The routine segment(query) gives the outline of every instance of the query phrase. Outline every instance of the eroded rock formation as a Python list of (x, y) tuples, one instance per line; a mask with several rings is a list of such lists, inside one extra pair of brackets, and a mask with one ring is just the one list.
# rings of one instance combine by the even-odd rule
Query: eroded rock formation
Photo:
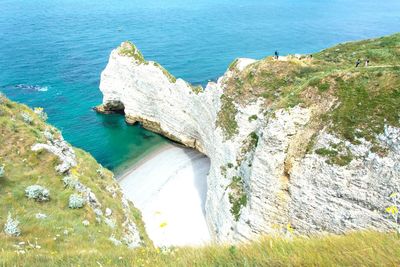
[[(206, 218), (213, 237), (218, 241), (234, 241), (251, 239), (261, 234), (284, 233), (289, 227), (294, 228), (297, 233), (308, 234), (324, 231), (338, 233), (354, 229), (372, 228), (382, 230), (394, 228), (395, 224), (385, 212), (385, 208), (390, 204), (388, 196), (392, 193), (400, 191), (400, 149), (399, 128), (387, 126), (376, 142), (386, 150), (384, 154), (371, 151), (372, 143), (362, 138), (355, 144), (337, 137), (317, 118), (320, 114), (339, 105), (336, 97), (326, 97), (314, 105), (297, 105), (273, 109), (261, 97), (242, 105), (236, 101), (227, 101), (227, 88), (235, 73), (240, 73), (258, 62), (250, 59), (238, 59), (216, 83), (210, 82), (205, 89), (193, 86), (181, 79), (176, 79), (155, 62), (146, 61), (134, 45), (124, 42), (120, 47), (112, 51), (106, 69), (102, 72), (100, 88), (104, 96), (102, 110), (107, 111), (124, 108), (127, 123), (141, 123), (144, 127), (206, 154), (212, 162), (207, 180), (208, 188), (206, 206)], [(314, 153), (319, 149), (326, 149), (333, 146), (336, 150), (341, 145), (343, 153), (351, 153), (351, 157), (341, 157), (347, 162), (332, 163), (321, 153)]]

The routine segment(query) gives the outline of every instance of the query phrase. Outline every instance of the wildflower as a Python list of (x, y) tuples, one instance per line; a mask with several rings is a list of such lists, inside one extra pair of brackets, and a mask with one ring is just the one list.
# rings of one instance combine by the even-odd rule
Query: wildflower
[(110, 208), (106, 208), (105, 212), (105, 216), (108, 217), (112, 215), (112, 210)]
[(386, 212), (392, 215), (392, 216), (398, 214), (399, 211), (398, 210), (397, 206), (390, 206), (386, 208)]
[(288, 223), (286, 229), (288, 233), (293, 234), (294, 233), (294, 229), (292, 227), (290, 223)]
[(47, 215), (42, 213), (38, 213), (35, 215), (36, 219), (43, 219), (47, 218)]

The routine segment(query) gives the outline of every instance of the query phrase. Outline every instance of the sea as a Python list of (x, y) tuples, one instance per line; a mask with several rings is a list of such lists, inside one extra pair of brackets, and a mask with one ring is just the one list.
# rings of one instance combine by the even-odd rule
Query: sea
[(48, 121), (61, 130), (65, 139), (73, 145), (89, 152), (104, 166), (117, 172), (121, 172), (153, 150), (169, 141), (138, 126), (127, 126), (122, 115), (99, 115), (91, 109), (102, 102), (102, 96), (98, 88), (101, 71), (105, 68), (111, 50), (127, 39), (134, 42), (147, 59), (159, 62), (174, 75), (195, 84), (205, 85), (208, 81), (217, 79), (235, 58), (244, 57), (259, 59), (273, 54), (276, 49), (282, 55), (290, 53), (313, 53), (341, 42), (388, 35), (400, 31), (400, 0), (372, 0), (172, 0), (0, 0), (0, 91), (13, 100), (34, 107), (43, 107), (49, 116)]

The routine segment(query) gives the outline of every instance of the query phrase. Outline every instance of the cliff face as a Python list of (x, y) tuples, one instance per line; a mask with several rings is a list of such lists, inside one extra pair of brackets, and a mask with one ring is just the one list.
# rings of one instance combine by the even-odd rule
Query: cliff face
[[(209, 83), (205, 89), (195, 87), (180, 79), (174, 77), (156, 63), (146, 61), (134, 45), (124, 43), (112, 52), (108, 64), (102, 74), (100, 88), (104, 96), (101, 110), (110, 111), (123, 109), (128, 123), (140, 122), (145, 127), (202, 152), (210, 158), (211, 166), (207, 179), (208, 189), (206, 205), (206, 218), (213, 237), (218, 241), (234, 241), (251, 239), (260, 234), (269, 233), (284, 233), (293, 229), (298, 233), (308, 234), (323, 231), (339, 233), (353, 229), (372, 228), (382, 230), (393, 229), (396, 225), (384, 211), (390, 204), (389, 194), (400, 191), (400, 139), (398, 109), (400, 102), (394, 86), (399, 84), (398, 69), (382, 55), (373, 59), (383, 65), (357, 72), (352, 67), (352, 57), (362, 56), (365, 51), (355, 55), (351, 49), (353, 44), (333, 50), (325, 50), (312, 58), (287, 57), (282, 61), (241, 59), (234, 61), (225, 74), (215, 83)], [(374, 98), (387, 97), (396, 114), (387, 115), (385, 110), (369, 120), (367, 112), (383, 111), (379, 103), (369, 109), (362, 106), (366, 100), (356, 97), (358, 107), (364, 110), (367, 121), (352, 112), (354, 122), (341, 121), (352, 97), (343, 98), (344, 87), (366, 76), (371, 80), (363, 83), (366, 93), (374, 92)], [(399, 35), (371, 41), (371, 45), (382, 43), (381, 48), (394, 53), (399, 46)], [(383, 93), (376, 95), (376, 88), (385, 88)], [(373, 82), (378, 84), (373, 92), (370, 86)], [(384, 45), (390, 41), (395, 43), (388, 48)], [(335, 63), (330, 59), (335, 52)], [(350, 57), (341, 55), (339, 50)], [(392, 84), (387, 84), (389, 76)], [(371, 133), (370, 128), (377, 128)]]

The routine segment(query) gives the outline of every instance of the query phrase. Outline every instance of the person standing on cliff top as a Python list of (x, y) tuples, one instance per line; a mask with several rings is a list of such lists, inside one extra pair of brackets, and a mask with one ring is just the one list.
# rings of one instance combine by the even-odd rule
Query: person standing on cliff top
[(279, 59), (279, 55), (278, 51), (275, 51), (274, 55), (275, 53), (275, 59), (278, 60)]
[(356, 67), (355, 65), (356, 68), (360, 65), (361, 61), (359, 58), (356, 62)]
[(368, 67), (369, 63), (369, 59), (366, 59), (365, 62), (365, 67)]

